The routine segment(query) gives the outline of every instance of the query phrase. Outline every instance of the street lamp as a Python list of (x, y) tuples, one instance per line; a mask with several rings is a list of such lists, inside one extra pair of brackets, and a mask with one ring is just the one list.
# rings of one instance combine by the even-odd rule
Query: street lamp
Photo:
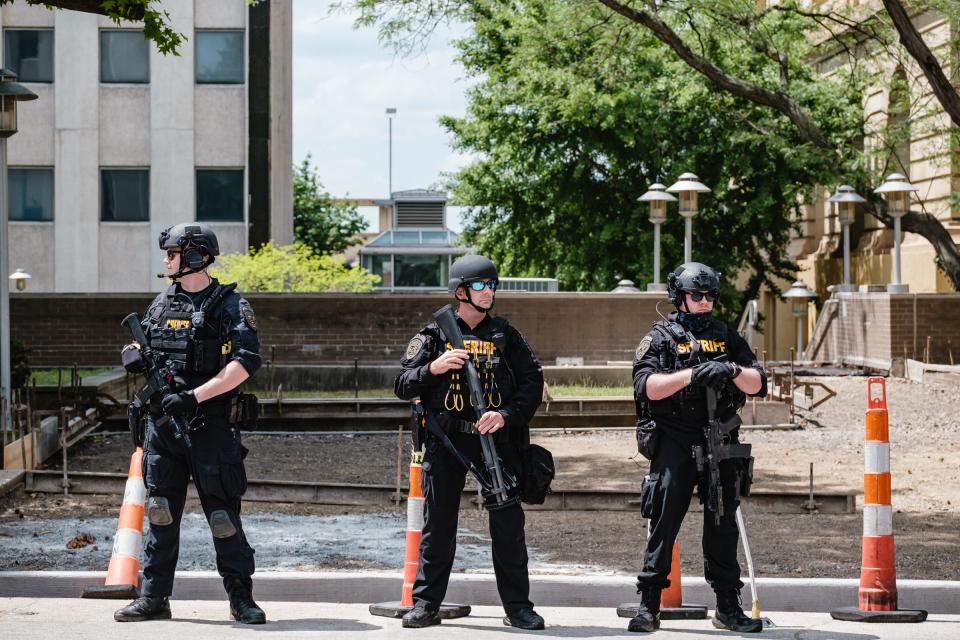
[(650, 207), (649, 220), (654, 226), (654, 248), (653, 261), (654, 281), (646, 286), (648, 291), (664, 291), (667, 287), (660, 282), (660, 261), (661, 253), (660, 226), (666, 218), (666, 208), (668, 202), (676, 202), (677, 198), (666, 192), (666, 187), (659, 183), (655, 183), (650, 186), (648, 191), (638, 198), (638, 202), (648, 202)]
[(10, 354), (11, 347), (9, 313), (9, 280), (6, 274), (9, 267), (8, 234), (8, 192), (6, 149), (6, 139), (17, 133), (17, 102), (35, 99), (39, 96), (16, 82), (16, 74), (4, 68), (0, 70), (0, 431), (10, 430), (10, 417), (9, 413), (11, 389)]
[(819, 296), (807, 287), (804, 282), (799, 280), (794, 282), (791, 288), (782, 294), (783, 299), (792, 301), (792, 312), (796, 320), (796, 327), (797, 339), (796, 349), (797, 357), (800, 358), (800, 354), (804, 351), (804, 341), (803, 339), (804, 327), (808, 313), (808, 304), (811, 300), (815, 299)]
[(9, 279), (15, 282), (15, 287), (18, 292), (21, 292), (25, 290), (27, 286), (27, 280), (33, 277), (22, 268), (17, 268), (14, 273), (9, 276)]
[(385, 113), (388, 119), (388, 197), (392, 198), (392, 127), (393, 118), (397, 115), (397, 109), (392, 107), (385, 108)]
[(679, 213), (685, 220), (684, 251), (684, 263), (692, 262), (692, 218), (698, 213), (698, 193), (707, 193), (712, 191), (700, 182), (698, 176), (689, 172), (681, 175), (676, 183), (670, 186), (666, 191), (679, 194)]
[(908, 292), (909, 286), (902, 283), (901, 270), (901, 218), (909, 211), (909, 193), (918, 191), (918, 188), (911, 184), (906, 176), (897, 172), (888, 176), (883, 184), (873, 191), (882, 194), (887, 203), (887, 212), (894, 220), (894, 282), (887, 284), (887, 291), (891, 293), (903, 293)]
[(848, 185), (841, 185), (836, 192), (827, 202), (836, 203), (836, 209), (839, 222), (842, 226), (843, 242), (843, 284), (835, 287), (834, 290), (838, 292), (846, 292), (853, 291), (854, 287), (851, 283), (850, 270), (850, 248), (849, 227), (855, 219), (856, 205), (867, 201)]

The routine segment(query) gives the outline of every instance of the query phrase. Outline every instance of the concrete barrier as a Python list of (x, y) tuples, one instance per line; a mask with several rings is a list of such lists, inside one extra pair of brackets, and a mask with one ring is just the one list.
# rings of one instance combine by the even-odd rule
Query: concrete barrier
[[(258, 600), (269, 601), (366, 603), (385, 601), (395, 597), (402, 580), (401, 572), (281, 572), (261, 571), (254, 576), (254, 592)], [(619, 603), (635, 598), (634, 576), (624, 575), (531, 575), (531, 598), (537, 605), (569, 607), (616, 607)], [(859, 581), (855, 579), (831, 579), (759, 578), (758, 594), (765, 611), (826, 612), (845, 603), (856, 604)], [(102, 584), (106, 572), (0, 572), (0, 597), (34, 597), (38, 598), (77, 597), (88, 586)], [(898, 584), (901, 607), (923, 607), (933, 614), (960, 614), (960, 581), (900, 580)], [(500, 605), (493, 574), (455, 574), (451, 576), (447, 600), (476, 605)], [(178, 572), (172, 597), (181, 600), (225, 600), (222, 580), (216, 572)], [(684, 591), (686, 600), (714, 605), (714, 596), (702, 577), (684, 577)], [(745, 599), (749, 598), (749, 589), (745, 589)]]

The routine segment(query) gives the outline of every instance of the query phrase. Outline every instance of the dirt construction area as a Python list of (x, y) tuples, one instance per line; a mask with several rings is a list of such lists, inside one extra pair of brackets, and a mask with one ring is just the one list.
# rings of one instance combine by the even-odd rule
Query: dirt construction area
[[(959, 580), (960, 516), (956, 488), (960, 482), (960, 420), (952, 410), (959, 379), (928, 374), (924, 384), (888, 378), (894, 519), (898, 577)], [(258, 569), (309, 569), (396, 568), (402, 565), (405, 510), (290, 504), (245, 503), (245, 528), (257, 554)], [(812, 411), (800, 413), (805, 428), (791, 431), (746, 431), (741, 439), (754, 445), (756, 490), (806, 492), (812, 461), (815, 491), (862, 492), (866, 379), (862, 377), (817, 377), (838, 394)], [(120, 496), (61, 496), (18, 492), (0, 500), (0, 569), (105, 569), (109, 556)], [(246, 435), (248, 477), (258, 479), (387, 484), (397, 483), (398, 435), (301, 434), (303, 435)], [(748, 498), (743, 507), (759, 576), (852, 578), (860, 575), (861, 514), (771, 514), (752, 507)], [(637, 572), (647, 524), (636, 511), (530, 511), (526, 519), (532, 571), (547, 573), (601, 572), (630, 575)], [(648, 464), (637, 456), (632, 430), (535, 433), (534, 440), (554, 452), (558, 473), (554, 489), (611, 489), (637, 492)], [(96, 435), (70, 451), (69, 470), (126, 473), (130, 452), (128, 435)], [(465, 571), (491, 571), (486, 513), (466, 509), (462, 513), (457, 569)], [(214, 569), (212, 545), (198, 505), (190, 504), (185, 519), (180, 568)], [(684, 574), (703, 575), (700, 534), (703, 513), (689, 513), (680, 536)], [(410, 440), (404, 438), (400, 454), (401, 486), (405, 489)], [(98, 539), (78, 549), (66, 549), (67, 541), (84, 532)]]

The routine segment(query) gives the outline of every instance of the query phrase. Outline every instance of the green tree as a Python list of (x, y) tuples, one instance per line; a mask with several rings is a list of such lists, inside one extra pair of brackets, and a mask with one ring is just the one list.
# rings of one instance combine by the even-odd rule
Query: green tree
[[(946, 57), (957, 50), (960, 4), (950, 0), (903, 3), (899, 0), (883, 0), (883, 10), (868, 12), (844, 2), (835, 10), (804, 2), (757, 3), (752, 0), (354, 0), (348, 4), (360, 11), (359, 25), (378, 25), (381, 37), (404, 51), (414, 50), (441, 20), (453, 19), (471, 26), (471, 33), (460, 42), (466, 66), (482, 78), (479, 97), (495, 82), (515, 93), (539, 81), (548, 92), (543, 99), (571, 103), (579, 96), (592, 100), (599, 94), (581, 89), (594, 83), (603, 98), (621, 87), (643, 100), (645, 91), (656, 91), (662, 102), (662, 111), (630, 120), (621, 127), (616, 123), (624, 114), (599, 102), (593, 108), (606, 112), (605, 131), (655, 128), (675, 117), (679, 105), (700, 107), (702, 134), (693, 140), (695, 145), (707, 137), (721, 160), (761, 177), (760, 165), (787, 164), (791, 171), (765, 176), (785, 178), (780, 195), (735, 171), (727, 173), (734, 191), (753, 183), (761, 189), (753, 203), (785, 218), (794, 206), (793, 196), (802, 197), (818, 184), (832, 186), (847, 181), (869, 198), (863, 210), (889, 227), (894, 223), (883, 201), (869, 191), (896, 162), (896, 131), (885, 132), (879, 159), (864, 151), (865, 130), (861, 99), (865, 86), (890, 83), (877, 59), (908, 68), (915, 64), (932, 88), (940, 110), (960, 126), (960, 95), (943, 70)], [(672, 152), (673, 145), (688, 144), (697, 127), (661, 128), (648, 147), (636, 146), (637, 166), (656, 170), (637, 173), (637, 188), (653, 175), (671, 176), (689, 166), (706, 175), (701, 152)], [(960, 252), (942, 222), (919, 206), (903, 217), (903, 230), (923, 236), (934, 247), (939, 266), (960, 289)], [(931, 53), (909, 18), (925, 10), (942, 12), (951, 20), (953, 41)], [(560, 111), (552, 122), (522, 102), (503, 100), (504, 117), (540, 123), (541, 134), (564, 135), (571, 110)], [(514, 202), (494, 202), (503, 221), (486, 218), (490, 233), (504, 242), (515, 239), (507, 232), (516, 219)], [(743, 237), (730, 233), (726, 217), (710, 221), (709, 214), (695, 221), (698, 236), (716, 223), (715, 234), (736, 252)], [(492, 128), (484, 143), (490, 149), (478, 164), (489, 163), (491, 181), (497, 171), (518, 171), (518, 166), (506, 160), (497, 167), (501, 143)], [(775, 227), (770, 238), (761, 217), (748, 226), (767, 252), (784, 239)], [(542, 78), (526, 78), (523, 66), (511, 64), (518, 51), (528, 51), (525, 60), (536, 62), (538, 57), (554, 62), (533, 67)], [(650, 73), (651, 85), (629, 85), (638, 68), (662, 65), (662, 73)], [(712, 194), (713, 204), (739, 215), (722, 187)], [(447, 122), (463, 131), (479, 121), (474, 110), (478, 95), (473, 95), (466, 123)], [(555, 79), (579, 68), (580, 88)], [(576, 139), (567, 151), (570, 159), (581, 157), (585, 149)], [(540, 154), (540, 137), (528, 137), (528, 155)], [(938, 108), (933, 103), (915, 106), (921, 120)], [(467, 172), (478, 172), (477, 164), (454, 178), (459, 185), (471, 183)], [(603, 170), (610, 170), (603, 146), (594, 154)], [(835, 74), (826, 76), (821, 65), (828, 57)], [(757, 265), (733, 260), (726, 268)], [(544, 205), (541, 216), (560, 215)], [(596, 168), (597, 182), (605, 182), (604, 171)], [(567, 22), (558, 24), (555, 16), (562, 14)], [(675, 162), (682, 153), (689, 162)], [(602, 46), (590, 46), (591, 36)]]
[(356, 244), (358, 235), (367, 228), (367, 222), (352, 204), (334, 201), (330, 194), (324, 190), (315, 168), (311, 164), (311, 157), (309, 153), (299, 165), (295, 165), (293, 174), (294, 188), (293, 215), (295, 240), (309, 247), (318, 254), (339, 253)]
[(329, 255), (318, 255), (307, 245), (300, 243), (284, 246), (276, 246), (271, 241), (258, 248), (251, 248), (249, 253), (234, 253), (221, 256), (211, 268), (211, 274), (224, 282), (237, 282), (240, 290), (246, 292), (371, 292), (380, 281), (380, 277), (372, 274), (361, 268), (349, 268), (339, 260)]

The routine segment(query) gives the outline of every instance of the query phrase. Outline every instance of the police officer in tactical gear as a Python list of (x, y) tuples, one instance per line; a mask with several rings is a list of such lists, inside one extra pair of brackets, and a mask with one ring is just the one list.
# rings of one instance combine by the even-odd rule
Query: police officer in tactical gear
[[(171, 618), (169, 603), (179, 551), (180, 523), (185, 501), (188, 481), (192, 476), (213, 537), (218, 569), (229, 597), (232, 618), (246, 624), (264, 624), (265, 615), (252, 598), (254, 551), (247, 542), (240, 518), (241, 497), (247, 486), (243, 460), (247, 451), (240, 441), (240, 426), (256, 398), (238, 392), (238, 386), (261, 367), (256, 320), (251, 305), (234, 291), (235, 285), (222, 285), (205, 271), (219, 253), (216, 236), (206, 225), (185, 222), (160, 233), (159, 248), (167, 253), (163, 263), (172, 284), (151, 303), (141, 324), (155, 354), (161, 354), (175, 374), (177, 392), (164, 396), (153, 394), (145, 408), (143, 473), (148, 496), (146, 506), (149, 528), (145, 535), (142, 596), (113, 615), (118, 622)], [(140, 373), (145, 365), (136, 345), (128, 345), (121, 354), (126, 369)], [(188, 438), (179, 437), (164, 415), (177, 415), (188, 425)]]
[[(678, 309), (665, 320), (657, 323), (638, 345), (632, 367), (638, 416), (638, 441), (652, 465), (641, 490), (641, 514), (650, 520), (649, 536), (637, 585), (642, 598), (639, 614), (630, 621), (628, 631), (655, 631), (659, 626), (661, 590), (667, 587), (673, 546), (696, 485), (702, 502), (707, 493), (707, 478), (698, 473), (692, 448), (705, 442), (704, 430), (708, 419), (706, 396), (708, 386), (718, 393), (717, 417), (727, 419), (743, 405), (746, 397), (766, 395), (766, 376), (749, 346), (735, 330), (710, 316), (719, 292), (719, 274), (701, 263), (689, 262), (677, 267), (668, 277), (668, 299)], [(763, 624), (746, 616), (740, 605), (740, 567), (737, 560), (738, 531), (735, 516), (741, 487), (750, 483), (745, 459), (727, 459), (719, 464), (725, 512), (718, 526), (714, 513), (705, 508), (702, 540), (705, 577), (717, 595), (715, 627), (742, 632), (760, 632)], [(737, 439), (736, 429), (730, 438)]]
[[(476, 433), (493, 434), (497, 451), (506, 468), (519, 475), (521, 447), (529, 444), (529, 424), (542, 400), (543, 380), (541, 365), (520, 332), (502, 318), (490, 315), (498, 282), (498, 271), (490, 260), (481, 256), (465, 256), (455, 261), (450, 270), (448, 289), (458, 300), (457, 321), (465, 339), (465, 349), (453, 349), (435, 322), (429, 324), (410, 341), (401, 363), (402, 370), (395, 382), (396, 396), (407, 401), (419, 397), (426, 411), (434, 415), (453, 444), (479, 469), (483, 468), (480, 438)], [(402, 626), (417, 628), (440, 624), (439, 609), (445, 595), (454, 558), (459, 508), (467, 470), (428, 430), (426, 437), (423, 467), (424, 518), (418, 572), (413, 588), (414, 608), (403, 617)], [(518, 500), (510, 500), (507, 506), (489, 507), (489, 522), (497, 586), (506, 614), (503, 624), (529, 630), (544, 629), (544, 619), (534, 612), (529, 596), (528, 560), (524, 532), (524, 513)], [(461, 370), (470, 358), (479, 373), (489, 409), (474, 426), (470, 419), (470, 394)]]

